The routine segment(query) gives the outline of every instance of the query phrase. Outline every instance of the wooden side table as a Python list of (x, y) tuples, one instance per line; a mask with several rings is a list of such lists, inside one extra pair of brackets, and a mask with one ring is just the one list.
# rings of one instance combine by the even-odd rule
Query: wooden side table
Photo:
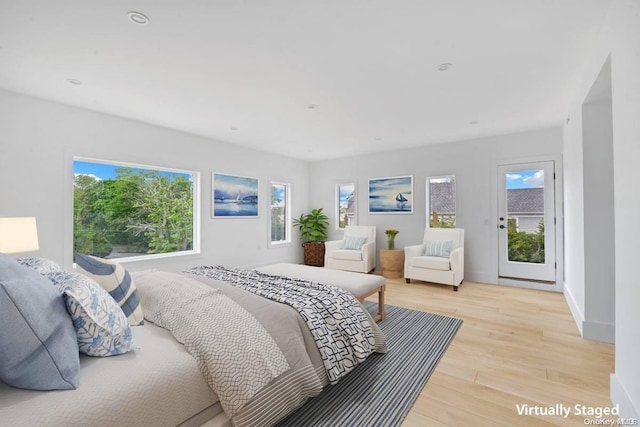
[(404, 249), (380, 249), (380, 261), (383, 277), (388, 278), (403, 278), (404, 260)]

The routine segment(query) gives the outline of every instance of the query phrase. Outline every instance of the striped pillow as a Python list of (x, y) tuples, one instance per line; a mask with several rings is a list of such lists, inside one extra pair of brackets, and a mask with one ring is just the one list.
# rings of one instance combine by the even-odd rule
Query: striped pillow
[(424, 241), (425, 249), (424, 255), (427, 256), (443, 257), (448, 258), (451, 252), (453, 241)]
[(367, 239), (367, 237), (350, 236), (345, 236), (344, 239), (344, 243), (343, 247), (344, 249), (355, 250), (361, 250), (362, 246), (366, 243)]
[(135, 285), (128, 271), (121, 264), (112, 264), (100, 258), (81, 254), (76, 254), (76, 262), (78, 271), (86, 275), (94, 280), (104, 288), (118, 303), (127, 317), (131, 326), (135, 326), (144, 324), (143, 312), (140, 303), (140, 299)]

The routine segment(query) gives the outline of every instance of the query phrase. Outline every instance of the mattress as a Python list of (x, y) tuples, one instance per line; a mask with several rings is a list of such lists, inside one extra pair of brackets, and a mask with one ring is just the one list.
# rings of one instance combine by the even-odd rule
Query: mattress
[(147, 321), (144, 326), (133, 327), (134, 343), (141, 348), (135, 352), (112, 357), (96, 358), (81, 355), (81, 370), (79, 387), (75, 390), (57, 391), (35, 391), (12, 388), (0, 382), (0, 419), (2, 425), (25, 426), (84, 426), (88, 425), (103, 426), (154, 426), (199, 425), (221, 412), (217, 397), (204, 380), (194, 358), (184, 348), (169, 332)]

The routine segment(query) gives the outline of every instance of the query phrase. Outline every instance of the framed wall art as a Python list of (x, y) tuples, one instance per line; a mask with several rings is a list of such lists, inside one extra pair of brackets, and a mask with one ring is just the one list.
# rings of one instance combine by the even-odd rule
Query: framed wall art
[(372, 214), (413, 214), (413, 176), (399, 176), (397, 177), (390, 177), (369, 179), (369, 213)]
[(217, 218), (257, 218), (259, 215), (259, 179), (255, 178), (216, 173), (212, 173), (212, 217)]

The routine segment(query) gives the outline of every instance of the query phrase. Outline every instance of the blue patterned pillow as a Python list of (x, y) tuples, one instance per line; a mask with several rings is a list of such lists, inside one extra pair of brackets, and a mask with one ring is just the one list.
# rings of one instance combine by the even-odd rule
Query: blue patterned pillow
[(344, 243), (343, 247), (344, 249), (355, 250), (361, 250), (362, 246), (367, 242), (367, 237), (349, 236), (348, 235), (344, 237)]
[(48, 276), (52, 283), (63, 293), (67, 308), (71, 316), (76, 332), (79, 350), (83, 353), (92, 356), (109, 356), (121, 354), (134, 350), (132, 335), (129, 323), (122, 310), (111, 296), (99, 285), (89, 278), (79, 273), (64, 272), (50, 273)]
[(443, 257), (448, 258), (451, 252), (453, 241), (424, 241), (425, 249), (424, 255), (428, 256)]
[(34, 270), (43, 275), (46, 275), (50, 273), (54, 273), (64, 271), (59, 265), (52, 261), (48, 259), (44, 258), (32, 257), (27, 258), (23, 258), (17, 259), (17, 262), (22, 265), (30, 268)]
[(140, 303), (139, 295), (135, 284), (128, 271), (120, 264), (112, 264), (100, 258), (81, 254), (76, 254), (76, 262), (78, 271), (91, 278), (104, 288), (121, 307), (128, 319), (131, 326), (136, 326), (144, 324), (143, 312)]

